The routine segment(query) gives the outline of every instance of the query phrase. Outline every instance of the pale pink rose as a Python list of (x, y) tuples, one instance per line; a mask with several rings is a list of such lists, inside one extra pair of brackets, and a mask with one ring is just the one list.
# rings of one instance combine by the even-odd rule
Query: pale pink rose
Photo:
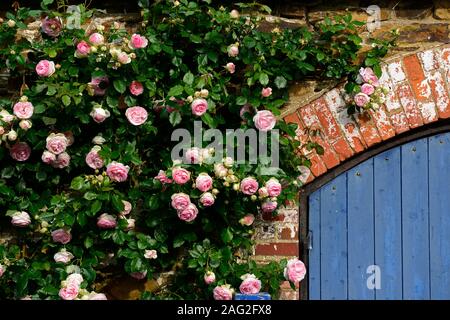
[(0, 278), (1, 278), (6, 270), (6, 267), (0, 264)]
[(233, 296), (233, 291), (230, 286), (231, 285), (222, 285), (214, 288), (213, 292), (213, 296), (215, 300), (232, 300)]
[(199, 116), (203, 115), (207, 110), (208, 108), (208, 102), (204, 99), (200, 98), (194, 100), (191, 105), (192, 114)]
[(209, 285), (215, 282), (216, 281), (216, 277), (214, 273), (211, 271), (207, 271), (204, 276), (204, 280), (205, 284)]
[(267, 88), (263, 88), (261, 91), (262, 98), (263, 97), (267, 97), (271, 96), (272, 92), (272, 88), (268, 87)]
[(137, 49), (144, 48), (148, 45), (148, 41), (145, 37), (138, 34), (133, 34), (131, 37), (129, 44), (129, 47), (132, 49)]
[(187, 222), (191, 222), (192, 221), (197, 217), (198, 211), (197, 207), (194, 204), (190, 203), (187, 207), (182, 210), (178, 210), (177, 212), (180, 219)]
[(370, 102), (370, 98), (367, 94), (360, 92), (361, 93), (357, 93), (354, 98), (355, 104), (360, 107), (364, 107), (365, 106)]
[(261, 131), (269, 131), (273, 129), (276, 123), (276, 119), (272, 112), (267, 110), (261, 110), (263, 111), (258, 111), (254, 117), (253, 118), (254, 123), (256, 128)]
[(51, 152), (46, 150), (47, 151), (44, 151), (41, 158), (43, 162), (47, 164), (51, 164), (52, 162), (56, 161), (56, 155)]
[(74, 258), (73, 254), (63, 249), (55, 254), (54, 257), (54, 261), (58, 263), (61, 263), (66, 264), (68, 263)]
[(73, 283), (69, 283), (66, 287), (61, 288), (59, 292), (59, 296), (64, 300), (75, 300), (77, 297), (79, 293), (79, 286), (78, 286)]
[(244, 294), (256, 294), (260, 292), (261, 286), (261, 281), (258, 279), (252, 274), (246, 274), (239, 288), (241, 293)]
[(97, 123), (101, 123), (107, 119), (109, 116), (110, 118), (110, 112), (107, 110), (101, 107), (94, 107), (91, 112), (90, 115), (95, 122)]
[(31, 149), (27, 143), (23, 142), (18, 142), (20, 143), (16, 143), (11, 147), (10, 152), (10, 156), (15, 160), (21, 162), (28, 160), (31, 154)]
[(131, 62), (131, 57), (126, 52), (122, 52), (122, 51), (117, 54), (117, 60), (122, 64), (127, 64)]
[(34, 108), (31, 102), (18, 102), (14, 105), (13, 110), (14, 114), (20, 119), (30, 119), (33, 114)]
[(130, 274), (130, 276), (138, 280), (141, 280), (145, 278), (147, 274), (147, 271), (143, 271), (145, 272), (135, 272)]
[(53, 18), (45, 17), (45, 18), (41, 20), (41, 28), (42, 32), (43, 32), (49, 36), (54, 38), (58, 36), (62, 30), (62, 28), (63, 28), (61, 19), (58, 17)]
[(137, 81), (132, 81), (129, 87), (130, 93), (136, 96), (138, 96), (142, 94), (144, 90), (144, 88), (141, 82)]
[(19, 127), (23, 130), (27, 131), (28, 130), (32, 127), (32, 122), (29, 120), (21, 120), (19, 123)]
[(213, 195), (209, 192), (205, 192), (207, 193), (203, 193), (200, 198), (199, 201), (204, 207), (208, 207), (213, 205), (215, 203), (215, 199)]
[(266, 187), (261, 187), (260, 189), (259, 187), (258, 193), (261, 198), (264, 198), (269, 196), (268, 191)]
[(184, 156), (186, 163), (191, 164), (197, 164), (201, 162), (202, 158), (202, 154), (200, 149), (196, 147), (192, 147), (192, 148), (187, 149)]
[(228, 171), (228, 170), (224, 165), (220, 163), (216, 163), (215, 165), (214, 163), (214, 172), (217, 178), (218, 177), (225, 177), (227, 175)]
[(91, 48), (89, 44), (86, 41), (82, 40), (77, 44), (77, 48), (75, 54), (76, 57), (80, 58), (87, 57), (90, 52)]
[(102, 229), (110, 229), (115, 228), (117, 224), (116, 217), (115, 217), (112, 215), (105, 213), (104, 213), (98, 218), (97, 222), (97, 226)]
[(119, 213), (123, 216), (127, 215), (131, 212), (132, 208), (132, 204), (128, 201), (124, 200), (122, 200), (123, 205), (124, 203), (124, 208), (122, 212)]
[(230, 45), (232, 46), (229, 46), (227, 51), (229, 56), (231, 57), (235, 57), (239, 54), (239, 50), (238, 46), (234, 45)]
[(93, 292), (88, 295), (88, 300), (108, 300), (105, 294), (101, 293), (100, 293)]
[(94, 33), (89, 36), (89, 42), (90, 42), (94, 45), (100, 45), (104, 43), (104, 36), (99, 33)]
[(1, 110), (0, 111), (0, 119), (8, 124), (12, 122), (15, 118), (15, 116), (10, 114), (9, 112), (3, 109)]
[(127, 118), (131, 124), (136, 126), (141, 125), (145, 123), (148, 117), (148, 114), (146, 110), (142, 107), (138, 106), (134, 106), (127, 109), (125, 114)]
[(86, 156), (85, 161), (87, 165), (93, 169), (99, 169), (103, 167), (104, 165), (104, 161), (97, 151), (101, 151), (100, 147), (96, 146), (91, 149), (91, 150)]
[(53, 241), (58, 243), (65, 244), (69, 243), (70, 242), (72, 238), (70, 232), (65, 230), (66, 229), (57, 229), (51, 233)]
[(277, 179), (273, 178), (272, 178), (268, 181), (266, 182), (265, 187), (267, 188), (268, 196), (272, 197), (276, 197), (280, 195), (281, 193), (282, 188), (281, 185)]
[(211, 177), (206, 173), (200, 173), (195, 182), (196, 188), (202, 192), (205, 192), (211, 189), (213, 184), (213, 181)]
[(231, 62), (230, 62), (228, 63), (227, 63), (225, 68), (226, 68), (227, 71), (231, 74), (235, 73), (235, 64)]
[(241, 225), (250, 226), (252, 225), (255, 219), (255, 216), (252, 214), (247, 214), (247, 215), (240, 219), (239, 222)]
[(126, 219), (127, 223), (127, 228), (126, 226), (125, 231), (133, 230), (135, 227), (135, 219)]
[(66, 279), (66, 283), (69, 284), (73, 284), (79, 287), (82, 283), (83, 282), (83, 278), (81, 274), (77, 273), (71, 273)]
[(306, 268), (303, 262), (296, 258), (289, 260), (285, 269), (284, 270), (284, 275), (285, 279), (294, 283), (298, 283), (302, 280), (303, 280), (306, 274)]
[(55, 65), (53, 61), (43, 60), (42, 60), (37, 64), (35, 69), (37, 74), (42, 77), (49, 77), (54, 74), (55, 70)]
[(241, 119), (246, 120), (247, 120), (245, 116), (247, 114), (252, 115), (254, 111), (253, 107), (249, 106), (251, 105), (245, 104), (240, 110), (240, 115)]
[(123, 182), (127, 180), (129, 170), (129, 166), (126, 166), (121, 163), (119, 163), (114, 161), (108, 165), (106, 171), (108, 176), (112, 181), (119, 182)]
[(240, 187), (241, 192), (247, 195), (253, 195), (258, 189), (258, 183), (255, 179), (251, 177), (246, 177), (248, 178), (244, 178), (241, 182)]
[(51, 165), (55, 168), (62, 169), (68, 166), (69, 166), (71, 158), (69, 154), (66, 152), (62, 152), (64, 153), (59, 154), (54, 162), (51, 163)]
[(171, 205), (174, 209), (178, 210), (182, 210), (186, 208), (191, 202), (189, 195), (188, 195), (184, 193), (176, 193), (171, 196)]
[(378, 77), (374, 74), (373, 70), (369, 67), (365, 67), (367, 68), (360, 68), (359, 73), (363, 81), (373, 85), (374, 86), (379, 86), (379, 81)]
[(261, 210), (262, 208), (263, 213), (271, 213), (275, 211), (278, 205), (279, 204), (275, 201), (266, 200), (261, 206)]
[(109, 84), (109, 78), (106, 76), (102, 76), (100, 77), (96, 77), (92, 78), (90, 83), (89, 84), (92, 88), (94, 92), (94, 95), (99, 96), (103, 96), (106, 92), (106, 90)]
[(14, 213), (14, 214), (11, 221), (12, 225), (19, 227), (24, 227), (28, 226), (31, 222), (31, 219), (28, 213), (24, 211), (18, 212), (20, 211), (18, 211)]
[(233, 9), (232, 11), (231, 9), (230, 16), (230, 17), (234, 19), (238, 19), (240, 15), (239, 13), (240, 12), (235, 9)]
[(51, 152), (57, 155), (65, 151), (68, 145), (68, 141), (67, 137), (63, 134), (61, 133), (57, 133), (59, 134), (51, 133), (46, 139), (46, 148)]
[(187, 183), (190, 180), (191, 174), (189, 171), (183, 168), (179, 167), (175, 167), (172, 171), (172, 176), (175, 183), (180, 185), (183, 184)]
[(365, 94), (370, 96), (370, 95), (374, 93), (375, 89), (373, 85), (366, 83), (361, 86), (361, 92)]
[(169, 183), (167, 184), (169, 184), (173, 182), (173, 180), (168, 178), (166, 174), (163, 170), (160, 170), (158, 174), (155, 178), (155, 179), (160, 181), (163, 184)]
[(152, 249), (153, 250), (145, 250), (144, 257), (144, 258), (149, 259), (156, 259), (157, 257), (157, 251)]

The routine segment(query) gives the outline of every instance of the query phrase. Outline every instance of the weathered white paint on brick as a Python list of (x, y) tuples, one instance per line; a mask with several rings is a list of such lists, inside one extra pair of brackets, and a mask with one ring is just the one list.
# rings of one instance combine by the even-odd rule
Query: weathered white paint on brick
[(263, 222), (256, 230), (256, 238), (262, 240), (272, 240), (275, 238), (276, 228), (274, 224), (264, 223)]
[(388, 71), (391, 78), (393, 82), (400, 82), (406, 79), (406, 76), (404, 72), (400, 61), (396, 61), (398, 62), (393, 62), (388, 65)]
[(440, 49), (436, 49), (436, 53), (439, 58), (439, 62), (445, 67), (445, 66), (448, 67), (450, 66), (450, 48), (448, 47)]
[(311, 176), (311, 172), (309, 168), (305, 166), (299, 166), (298, 168), (301, 174), (298, 177), (298, 178), (302, 184), (304, 184), (309, 180), (307, 179)]
[(430, 102), (420, 103), (420, 101), (418, 105), (421, 112), (422, 116), (426, 121), (426, 122), (430, 122), (437, 118), (436, 106), (434, 102)]
[(388, 92), (386, 96), (386, 100), (385, 104), (388, 111), (390, 112), (401, 108), (400, 102), (398, 100), (395, 94), (393, 84), (389, 77), (388, 68), (384, 65), (383, 67), (382, 65), (382, 75), (380, 78), (380, 84), (388, 89)]
[(281, 208), (278, 210), (279, 214), (284, 214), (284, 222), (287, 223), (298, 223), (299, 214), (297, 208)]
[(436, 105), (439, 111), (444, 112), (447, 108), (450, 102), (449, 100), (449, 96), (445, 84), (444, 80), (439, 70), (434, 71), (426, 73), (426, 76), (429, 80), (431, 84), (431, 81), (434, 85), (435, 91)]
[(418, 55), (422, 63), (424, 71), (430, 71), (435, 69), (438, 67), (436, 61), (434, 53), (434, 50), (425, 50), (427, 51), (420, 52)]
[(420, 94), (422, 97), (431, 99), (432, 97), (431, 88), (428, 82), (428, 79), (425, 78), (420, 84), (419, 86)]
[(396, 127), (400, 127), (404, 124), (409, 127), (408, 122), (406, 116), (404, 112), (399, 112), (401, 113), (395, 113), (390, 115), (391, 123)]

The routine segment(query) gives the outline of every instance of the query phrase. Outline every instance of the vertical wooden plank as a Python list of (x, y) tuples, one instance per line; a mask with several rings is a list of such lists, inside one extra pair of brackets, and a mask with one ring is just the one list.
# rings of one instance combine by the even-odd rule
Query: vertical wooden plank
[(429, 138), (429, 186), (430, 242), (430, 261), (431, 299), (450, 299), (450, 133), (437, 135)]
[(403, 251), (403, 299), (430, 299), (429, 256), (429, 225), (428, 220), (429, 216), (428, 207), (428, 139), (424, 138), (401, 146), (402, 156), (402, 217), (403, 231), (402, 235)]
[(374, 214), (373, 209), (374, 205), (373, 192), (373, 158), (368, 160), (348, 171), (347, 175), (348, 205), (348, 298), (362, 300), (374, 300), (374, 290), (369, 289), (367, 285), (367, 267), (374, 264)]
[(395, 148), (382, 153), (374, 158), (374, 188), (375, 232), (375, 264), (380, 267), (381, 275), (381, 289), (375, 290), (375, 298), (378, 300), (397, 300), (402, 299), (402, 243), (401, 198), (401, 187), (400, 148)]
[(309, 252), (309, 299), (314, 300), (320, 300), (321, 298), (320, 268), (321, 264), (320, 257), (320, 243), (321, 239), (320, 234), (320, 204), (321, 200), (320, 193), (319, 189), (309, 196), (309, 232), (311, 232), (312, 238), (311, 240), (312, 248)]
[(321, 298), (326, 300), (333, 299), (347, 299), (347, 211), (347, 193), (346, 174), (342, 174), (321, 189)]

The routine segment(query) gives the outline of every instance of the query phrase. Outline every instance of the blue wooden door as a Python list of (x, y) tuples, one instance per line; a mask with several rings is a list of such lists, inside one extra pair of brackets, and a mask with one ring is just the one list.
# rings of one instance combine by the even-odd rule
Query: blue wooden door
[(450, 299), (450, 132), (414, 141), (379, 154), (339, 176), (312, 194), (309, 199), (309, 228), (312, 239), (309, 254), (309, 299)]

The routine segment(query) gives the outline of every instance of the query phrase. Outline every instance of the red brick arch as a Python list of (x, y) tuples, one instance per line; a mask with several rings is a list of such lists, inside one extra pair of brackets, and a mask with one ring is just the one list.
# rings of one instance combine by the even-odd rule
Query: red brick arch
[[(305, 174), (305, 183), (308, 183), (335, 167), (347, 159), (399, 134), (430, 123), (450, 118), (450, 45), (444, 45), (388, 60), (382, 66), (383, 74), (380, 80), (381, 84), (389, 89), (385, 104), (375, 111), (370, 111), (370, 116), (364, 115), (349, 117), (346, 112), (345, 105), (342, 95), (342, 87), (336, 87), (315, 100), (298, 108), (283, 118), (288, 122), (293, 122), (299, 125), (298, 136), (301, 141), (306, 141), (310, 138), (324, 147), (324, 155), (319, 155), (314, 151), (309, 151), (304, 148), (300, 151), (312, 161), (311, 174)], [(305, 129), (311, 129), (318, 130), (321, 134), (310, 137)]]

